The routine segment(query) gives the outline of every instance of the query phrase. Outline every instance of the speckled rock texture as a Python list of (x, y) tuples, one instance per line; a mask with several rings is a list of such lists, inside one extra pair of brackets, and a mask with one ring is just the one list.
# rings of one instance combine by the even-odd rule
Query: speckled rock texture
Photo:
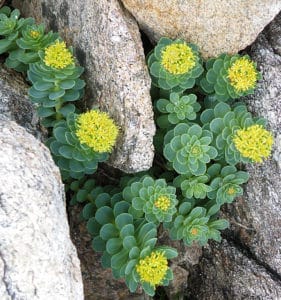
[(83, 300), (83, 287), (79, 262), (76, 250), (70, 239), (65, 206), (64, 190), (58, 169), (54, 164), (48, 149), (25, 130), (14, 122), (1, 119), (0, 124), (0, 227), (0, 299), (30, 300), (34, 299)]
[(257, 116), (262, 116), (268, 119), (269, 123), (268, 128), (274, 132), (275, 143), (272, 157), (263, 164), (249, 165), (245, 166), (250, 175), (250, 179), (244, 189), (244, 196), (237, 199), (233, 204), (225, 206), (222, 215), (230, 221), (231, 227), (224, 234), (224, 240), (222, 244), (213, 243), (204, 249), (203, 255), (197, 268), (193, 269), (192, 274), (189, 278), (187, 292), (191, 299), (201, 300), (240, 299), (281, 299), (281, 254), (280, 250), (281, 236), (281, 154), (280, 136), (281, 132), (281, 47), (281, 13), (263, 32), (249, 50), (249, 54), (257, 63), (262, 73), (263, 79), (259, 84), (255, 94), (244, 99), (252, 113)]
[(69, 44), (73, 45), (77, 57), (81, 65), (86, 68), (85, 78), (88, 85), (91, 98), (97, 101), (101, 109), (108, 112), (114, 118), (121, 128), (118, 144), (110, 160), (111, 165), (129, 173), (148, 169), (152, 165), (153, 155), (153, 137), (155, 130), (150, 94), (150, 80), (145, 63), (144, 55), (138, 27), (135, 21), (121, 6), (118, 0), (107, 1), (103, 0), (76, 0), (71, 2), (63, 0), (16, 0), (12, 3), (21, 9), (24, 15), (33, 16), (39, 22), (44, 22), (48, 27), (60, 32)]
[(189, 279), (189, 286), (186, 294), (188, 300), (238, 300), (246, 299), (261, 300), (276, 300), (281, 299), (281, 290), (280, 279), (272, 274), (250, 256), (247, 256), (243, 249), (239, 249), (236, 245), (229, 242), (224, 239), (221, 244), (214, 243), (204, 248), (203, 255), (199, 265), (194, 269)]
[(205, 58), (216, 56), (222, 53), (236, 53), (252, 43), (267, 24), (277, 15), (281, 8), (281, 2), (278, 0), (250, 0), (246, 1), (242, 0), (199, 0), (165, 0), (161, 1), (155, 0), (122, 0), (123, 4), (132, 14), (136, 19), (141, 27), (152, 41), (157, 41), (160, 37), (165, 36), (172, 38), (181, 38), (198, 45), (202, 54)]
[(6, 119), (11, 120), (16, 122), (23, 127), (30, 133), (39, 139), (43, 139), (46, 135), (43, 129), (39, 124), (39, 119), (35, 108), (32, 104), (28, 98), (27, 93), (28, 85), (20, 74), (11, 70), (7, 69), (0, 63), (0, 119)]

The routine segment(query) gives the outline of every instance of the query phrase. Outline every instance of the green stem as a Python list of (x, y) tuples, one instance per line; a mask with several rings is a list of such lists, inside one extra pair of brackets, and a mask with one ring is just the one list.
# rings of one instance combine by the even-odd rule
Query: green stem
[(60, 120), (64, 118), (63, 116), (59, 111), (61, 108), (63, 103), (61, 99), (62, 98), (60, 98), (56, 100), (57, 103), (55, 107), (56, 113), (56, 120)]

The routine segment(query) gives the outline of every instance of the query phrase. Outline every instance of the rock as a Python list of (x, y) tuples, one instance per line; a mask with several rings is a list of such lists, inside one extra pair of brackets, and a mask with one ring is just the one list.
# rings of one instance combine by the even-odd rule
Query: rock
[(69, 208), (70, 224), (72, 239), (76, 246), (80, 260), (84, 286), (85, 300), (109, 300), (107, 299), (116, 300), (143, 300), (147, 299), (143, 292), (139, 288), (134, 294), (130, 293), (124, 281), (114, 279), (110, 269), (103, 269), (101, 265), (101, 255), (92, 249), (91, 244), (92, 239), (86, 229), (86, 223), (79, 218), (81, 207), (76, 206)]
[(30, 133), (39, 139), (43, 139), (46, 135), (40, 126), (38, 116), (35, 108), (32, 104), (28, 98), (27, 91), (29, 87), (20, 74), (6, 68), (0, 63), (0, 119), (8, 119), (16, 122), (23, 127)]
[(189, 42), (197, 44), (204, 58), (213, 57), (223, 53), (236, 53), (252, 43), (267, 24), (277, 15), (281, 8), (281, 2), (277, 0), (253, 0), (249, 1), (239, 0), (222, 0), (218, 1), (206, 0), (199, 1), (197, 0), (181, 1), (175, 0), (122, 0), (123, 4), (132, 14), (138, 22), (140, 27), (149, 37), (154, 42), (158, 41), (163, 35), (172, 38), (182, 38)]
[(110, 161), (111, 165), (129, 173), (145, 170), (151, 167), (153, 158), (153, 137), (155, 130), (150, 94), (150, 80), (145, 63), (144, 55), (138, 27), (133, 18), (124, 11), (117, 0), (110, 1), (102, 0), (73, 0), (70, 6), (66, 0), (43, 0), (39, 1), (31, 0), (16, 0), (12, 3), (21, 10), (25, 16), (34, 16), (38, 22), (44, 22), (48, 27), (60, 32), (69, 45), (73, 45), (77, 57), (81, 65), (86, 68), (85, 77), (88, 84), (90, 94), (97, 100), (102, 110), (107, 111), (116, 121), (121, 128), (120, 138)]
[(190, 276), (188, 284), (187, 295), (188, 299), (193, 300), (213, 300), (236, 299), (234, 300), (251, 299), (276, 300), (281, 298), (281, 283), (280, 279), (272, 275), (255, 261), (246, 255), (238, 248), (225, 240), (220, 244), (211, 242), (211, 246), (204, 247), (203, 256), (199, 265), (195, 268)]
[(58, 169), (54, 164), (47, 148), (22, 128), (12, 121), (0, 120), (0, 210), (0, 299), (68, 299), (78, 300), (83, 299), (83, 287), (79, 262), (75, 248), (70, 239), (65, 206), (64, 190)]

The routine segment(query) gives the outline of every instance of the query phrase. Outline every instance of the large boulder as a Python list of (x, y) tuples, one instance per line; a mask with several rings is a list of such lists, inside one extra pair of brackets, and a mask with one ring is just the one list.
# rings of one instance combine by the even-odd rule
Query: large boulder
[(139, 30), (135, 21), (121, 6), (118, 0), (109, 1), (103, 0), (79, 0), (71, 1), (71, 5), (65, 0), (16, 0), (12, 3), (21, 10), (23, 15), (33, 17), (39, 22), (44, 22), (48, 28), (59, 32), (69, 45), (73, 45), (75, 53), (81, 65), (86, 68), (85, 76), (92, 99), (97, 101), (101, 109), (109, 112), (121, 128), (118, 144), (110, 160), (110, 164), (126, 172), (134, 172), (148, 169), (152, 165), (153, 155), (153, 137), (155, 130), (150, 93), (150, 80), (147, 70)]
[(80, 265), (75, 248), (70, 239), (65, 206), (64, 188), (61, 181), (58, 168), (55, 166), (48, 149), (25, 130), (14, 122), (6, 119), (0, 121), (0, 212), (0, 299), (41, 299), (80, 300), (84, 299)]
[(215, 1), (211, 0), (188, 0), (184, 1), (172, 0), (122, 0), (123, 4), (132, 14), (136, 19), (141, 27), (152, 41), (157, 41), (160, 37), (165, 36), (172, 38), (181, 38), (198, 45), (202, 54), (205, 58), (216, 56), (222, 53), (236, 53), (252, 43), (267, 24), (277, 15), (281, 8), (281, 2), (277, 0), (250, 0), (246, 1), (242, 0), (219, 0)]

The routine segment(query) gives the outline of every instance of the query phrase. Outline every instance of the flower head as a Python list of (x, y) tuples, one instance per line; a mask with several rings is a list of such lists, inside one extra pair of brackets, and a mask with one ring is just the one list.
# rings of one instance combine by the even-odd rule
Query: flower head
[(62, 69), (74, 63), (74, 59), (72, 53), (67, 48), (65, 42), (61, 42), (57, 40), (56, 42), (45, 49), (45, 52), (44, 63), (48, 66), (52, 67), (56, 69)]
[(273, 143), (273, 137), (271, 133), (263, 128), (261, 125), (253, 125), (245, 129), (237, 130), (233, 138), (233, 141), (237, 149), (244, 157), (249, 158), (253, 161), (261, 163), (263, 159), (269, 157), (270, 155)]
[(35, 30), (30, 30), (29, 33), (30, 37), (34, 39), (38, 38), (41, 34), (39, 31)]
[(153, 286), (161, 284), (164, 279), (166, 274), (168, 270), (168, 262), (166, 257), (165, 256), (164, 252), (158, 251), (154, 251), (148, 256), (143, 259), (140, 260), (136, 266), (136, 270), (138, 274), (140, 277), (141, 282), (145, 282), (148, 283)]
[(113, 120), (109, 117), (107, 113), (93, 110), (82, 114), (77, 117), (76, 123), (77, 127), (76, 134), (80, 142), (85, 144), (97, 152), (111, 152), (112, 148), (115, 144), (118, 133), (118, 128), (115, 124)]
[(154, 203), (154, 206), (161, 210), (166, 211), (168, 210), (171, 204), (171, 200), (166, 196), (162, 195), (158, 197)]
[(164, 68), (169, 72), (173, 74), (178, 75), (186, 73), (190, 71), (196, 64), (195, 56), (191, 48), (187, 44), (183, 43), (175, 43), (167, 46), (162, 50), (162, 58), (161, 63)]
[(228, 72), (228, 78), (232, 87), (238, 92), (244, 92), (254, 88), (256, 84), (258, 77), (258, 73), (254, 64), (255, 63), (251, 61), (246, 57), (242, 57), (238, 59), (230, 66), (230, 67), (227, 72)]

